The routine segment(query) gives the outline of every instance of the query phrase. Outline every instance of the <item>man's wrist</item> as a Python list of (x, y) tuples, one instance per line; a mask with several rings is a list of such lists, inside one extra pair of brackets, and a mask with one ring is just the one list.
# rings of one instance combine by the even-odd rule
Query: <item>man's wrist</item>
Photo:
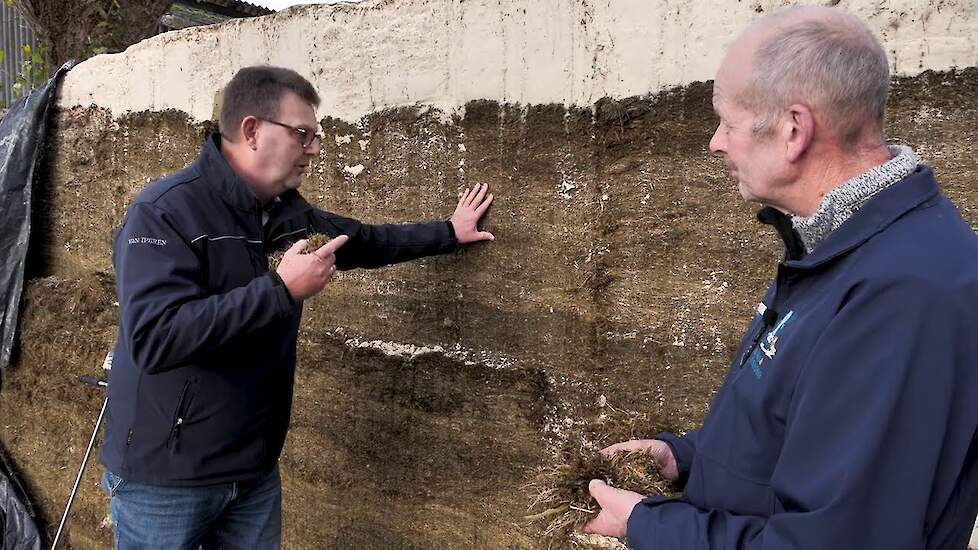
[(272, 281), (274, 286), (282, 288), (291, 303), (294, 305), (296, 302), (286, 286), (284, 281), (281, 277), (276, 270), (272, 269), (267, 272), (267, 274)]

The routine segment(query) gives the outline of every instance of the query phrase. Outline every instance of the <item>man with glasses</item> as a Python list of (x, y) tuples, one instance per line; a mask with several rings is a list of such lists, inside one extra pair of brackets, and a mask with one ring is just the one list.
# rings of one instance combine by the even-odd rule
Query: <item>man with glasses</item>
[[(209, 137), (193, 165), (147, 186), (129, 207), (113, 247), (121, 319), (109, 385), (108, 420), (102, 456), (117, 548), (222, 549), (278, 548), (281, 528), (281, 487), (277, 464), (289, 423), (296, 355), (295, 351), (302, 301), (324, 290), (335, 269), (372, 268), (454, 250), (458, 244), (494, 239), (476, 225), (494, 198), (482, 184), (464, 193), (449, 221), (398, 225), (369, 225), (312, 207), (297, 193), (303, 173), (321, 151), (316, 108), (321, 100), (309, 81), (289, 69), (260, 66), (241, 69), (225, 87), (219, 133)], [(316, 250), (305, 251), (306, 238), (316, 232), (336, 237)], [(286, 249), (279, 266), (269, 271), (268, 254)]]

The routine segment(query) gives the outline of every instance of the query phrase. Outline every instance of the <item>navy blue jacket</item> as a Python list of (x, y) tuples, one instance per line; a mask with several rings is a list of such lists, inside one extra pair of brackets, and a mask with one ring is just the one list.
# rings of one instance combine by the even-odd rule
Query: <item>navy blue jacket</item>
[(108, 469), (123, 478), (156, 485), (191, 486), (252, 479), (271, 469), (278, 460), (289, 425), (301, 304), (295, 304), (279, 279), (268, 272), (267, 255), (313, 232), (349, 235), (349, 241), (336, 253), (337, 268), (377, 267), (455, 249), (456, 240), (449, 222), (397, 225), (369, 225), (312, 208), (296, 191), (287, 192), (266, 211), (269, 220), (263, 226), (261, 206), (252, 191), (236, 176), (220, 153), (218, 135), (209, 139), (193, 165), (146, 187), (128, 209), (113, 247), (121, 322), (109, 382), (108, 417), (102, 461)]
[[(919, 167), (914, 173), (874, 197), (806, 257), (782, 261), (773, 285), (748, 330), (701, 429), (686, 436), (660, 435), (674, 450), (685, 486), (681, 500), (650, 498), (636, 505), (628, 522), (628, 541), (636, 549), (909, 549), (966, 548), (978, 508), (978, 451), (975, 440), (978, 423), (978, 238), (951, 203), (941, 194), (929, 168)], [(789, 224), (782, 224), (789, 249), (795, 249)]]

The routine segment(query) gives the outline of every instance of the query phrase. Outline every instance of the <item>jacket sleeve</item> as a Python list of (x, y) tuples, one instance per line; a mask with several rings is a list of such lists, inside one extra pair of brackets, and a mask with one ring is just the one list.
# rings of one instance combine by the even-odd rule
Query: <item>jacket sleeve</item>
[(926, 282), (891, 281), (861, 285), (850, 290), (850, 298), (819, 336), (814, 350), (800, 373), (785, 423), (785, 441), (771, 479), (773, 514), (768, 518), (734, 515), (721, 509), (701, 509), (683, 501), (652, 498), (637, 504), (628, 521), (628, 540), (635, 549), (670, 548), (726, 548), (763, 549), (808, 548), (856, 549), (869, 548), (906, 549), (924, 547), (925, 520), (934, 481), (940, 474), (937, 466), (953, 406), (955, 371), (965, 360), (960, 349), (969, 338), (964, 304)]
[(345, 270), (356, 268), (375, 268), (428, 256), (446, 253), (454, 250), (457, 244), (455, 234), (450, 222), (442, 221), (428, 223), (371, 225), (356, 220), (320, 210), (313, 210), (313, 226), (316, 231), (334, 236), (344, 234), (349, 236), (349, 241), (336, 252), (336, 264), (338, 269)]
[(257, 277), (247, 284), (222, 294), (208, 296), (203, 265), (190, 246), (174, 228), (166, 213), (150, 204), (138, 203), (131, 207), (115, 240), (114, 256), (120, 312), (121, 334), (128, 342), (133, 362), (149, 372), (160, 372), (178, 367), (199, 357), (219, 350), (234, 339), (269, 324), (272, 320), (291, 313), (293, 306), (285, 288), (268, 275)]
[(658, 434), (653, 438), (663, 441), (668, 444), (676, 460), (679, 477), (676, 484), (681, 488), (685, 487), (696, 452), (696, 443), (699, 432), (699, 429), (688, 433), (684, 436), (679, 436), (671, 433), (665, 432)]

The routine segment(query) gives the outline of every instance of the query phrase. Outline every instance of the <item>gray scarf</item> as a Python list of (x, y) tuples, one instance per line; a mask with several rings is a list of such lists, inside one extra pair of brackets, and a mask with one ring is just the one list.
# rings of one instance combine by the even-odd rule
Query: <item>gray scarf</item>
[(910, 175), (918, 166), (918, 158), (908, 146), (888, 146), (892, 159), (842, 184), (834, 189), (823, 198), (817, 211), (808, 217), (792, 216), (793, 226), (800, 236), (809, 254), (833, 231), (843, 224), (871, 198), (881, 191)]

